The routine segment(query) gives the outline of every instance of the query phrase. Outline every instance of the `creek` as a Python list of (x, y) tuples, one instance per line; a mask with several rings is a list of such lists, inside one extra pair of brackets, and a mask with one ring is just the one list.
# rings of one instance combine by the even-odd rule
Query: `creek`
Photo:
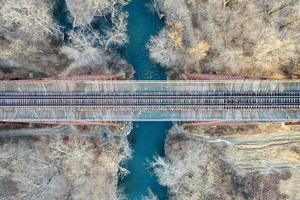
[[(164, 156), (164, 147), (165, 139), (168, 129), (172, 126), (171, 122), (135, 122), (133, 132), (127, 137), (133, 150), (133, 157), (122, 165), (131, 173), (124, 178), (119, 180), (119, 187), (123, 188), (126, 195), (129, 200), (138, 200), (147, 195), (149, 188), (160, 199), (167, 199), (167, 188), (160, 185), (158, 182), (157, 178), (149, 167), (149, 163), (155, 155)], [(163, 80), (167, 78), (165, 70), (161, 67), (150, 60), (148, 50), (146, 46), (151, 36), (156, 35), (164, 25), (157, 15), (150, 12), (148, 5), (152, 2), (149, 0), (132, 0), (126, 8), (129, 15), (128, 22), (128, 28), (129, 42), (121, 52), (122, 57), (126, 59), (135, 68), (135, 79), (140, 80)]]

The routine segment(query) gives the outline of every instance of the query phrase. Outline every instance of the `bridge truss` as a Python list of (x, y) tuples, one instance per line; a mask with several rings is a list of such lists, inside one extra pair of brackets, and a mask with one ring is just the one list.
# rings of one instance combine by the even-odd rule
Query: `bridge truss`
[(300, 81), (284, 80), (238, 80), (206, 81), (103, 81), (95, 80), (91, 81), (85, 80), (44, 80), (40, 81), (0, 81), (0, 121), (11, 122), (53, 122), (68, 123), (85, 122), (89, 123), (111, 121), (222, 121), (241, 121), (250, 122), (257, 121), (261, 122), (268, 121), (295, 122), (300, 120)]

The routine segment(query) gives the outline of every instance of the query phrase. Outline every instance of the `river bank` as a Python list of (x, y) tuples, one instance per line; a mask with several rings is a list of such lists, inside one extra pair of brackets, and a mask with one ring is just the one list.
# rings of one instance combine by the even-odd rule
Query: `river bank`
[[(125, 168), (129, 171), (129, 174), (119, 180), (119, 187), (124, 189), (127, 198), (131, 200), (138, 200), (149, 195), (149, 190), (160, 199), (167, 199), (167, 192), (166, 188), (161, 186), (157, 181), (157, 177), (155, 177), (149, 163), (155, 155), (164, 156), (164, 146), (166, 134), (168, 130), (171, 126), (171, 122), (135, 122), (133, 131), (128, 137), (129, 142), (133, 152), (132, 159), (125, 162), (123, 166)], [(133, 77), (137, 80), (163, 80), (167, 78), (165, 70), (157, 64), (154, 64), (149, 58), (149, 52), (146, 46), (151, 36), (157, 34), (164, 25), (164, 24), (155, 14), (150, 12), (148, 5), (150, 5), (151, 1), (132, 0), (130, 4), (125, 8), (129, 15), (128, 20), (128, 29), (129, 43), (121, 52), (122, 57), (126, 59), (133, 67), (135, 71), (135, 76)]]
[(288, 126), (278, 123), (271, 124), (249, 125), (198, 126), (176, 126), (172, 128), (168, 134), (165, 147), (166, 155), (165, 159), (157, 157), (155, 161), (152, 165), (156, 174), (159, 178), (160, 183), (168, 187), (168, 194), (170, 198), (175, 200), (188, 199), (248, 199), (265, 199), (269, 200), (278, 199), (298, 199), (300, 195), (298, 188), (300, 182), (299, 169), (300, 157), (299, 144), (300, 139), (299, 132), (299, 127)]

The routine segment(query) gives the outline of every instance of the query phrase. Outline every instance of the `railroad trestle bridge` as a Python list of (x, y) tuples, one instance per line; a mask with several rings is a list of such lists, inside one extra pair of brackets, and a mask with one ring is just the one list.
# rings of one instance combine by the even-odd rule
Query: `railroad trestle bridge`
[(257, 122), (272, 121), (291, 122), (300, 121), (300, 81), (294, 80), (242, 80), (178, 81), (110, 81), (88, 80), (38, 80), (34, 81), (0, 81), (0, 121), (9, 122), (76, 122), (133, 121), (234, 121)]

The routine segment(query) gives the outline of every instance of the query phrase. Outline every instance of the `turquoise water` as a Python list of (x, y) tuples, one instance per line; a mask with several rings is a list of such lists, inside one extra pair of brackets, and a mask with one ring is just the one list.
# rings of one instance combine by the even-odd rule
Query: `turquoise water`
[(128, 23), (128, 28), (129, 42), (125, 49), (122, 50), (121, 53), (126, 60), (131, 64), (132, 64), (136, 72), (134, 77), (138, 80), (162, 80), (167, 78), (166, 74), (163, 68), (158, 65), (153, 64), (149, 58), (148, 51), (146, 48), (146, 43), (148, 42), (151, 35), (156, 35), (159, 31), (164, 25), (162, 21), (154, 14), (150, 12), (147, 6), (152, 0), (131, 0), (131, 2), (126, 8), (129, 14)]
[[(168, 130), (171, 126), (171, 122), (139, 122), (134, 124), (134, 128), (132, 133), (128, 137), (131, 147), (134, 150), (132, 159), (123, 164), (131, 173), (123, 179), (119, 179), (119, 187), (123, 187), (128, 200), (134, 200), (141, 199), (141, 196), (146, 196), (148, 193), (148, 189), (150, 189), (162, 200), (167, 199), (167, 189), (159, 184), (157, 179), (147, 165), (147, 162), (152, 160), (155, 155), (164, 156), (164, 146), (166, 134)], [(142, 80), (162, 80), (167, 78), (166, 73), (159, 65), (153, 64), (149, 58), (148, 51), (146, 45), (151, 35), (156, 35), (160, 29), (164, 26), (163, 22), (154, 14), (151, 13), (146, 5), (152, 0), (131, 0), (131, 2), (126, 8), (129, 14), (128, 27), (129, 42), (124, 49), (120, 50), (122, 57), (132, 64), (136, 72), (135, 75), (135, 79)], [(64, 39), (67, 43), (67, 32), (71, 30), (72, 24), (67, 20), (68, 14), (66, 10), (66, 5), (64, 1), (58, 1), (54, 11), (54, 15), (62, 30), (66, 35)], [(104, 18), (99, 18), (92, 23), (93, 28), (94, 28), (100, 32), (105, 27), (109, 26), (109, 22), (105, 22)]]
[[(134, 200), (141, 199), (141, 196), (146, 196), (149, 189), (161, 199), (167, 199), (167, 188), (160, 185), (147, 164), (156, 155), (164, 156), (164, 146), (166, 134), (171, 125), (171, 122), (136, 122), (132, 133), (127, 137), (133, 150), (133, 158), (125, 163), (124, 166), (129, 170), (130, 174), (119, 181), (119, 186), (124, 188), (124, 192), (129, 200)], [(159, 65), (153, 64), (149, 58), (148, 51), (146, 45), (151, 35), (156, 35), (163, 26), (163, 22), (154, 14), (150, 12), (146, 5), (151, 2), (149, 0), (133, 0), (126, 8), (129, 14), (128, 25), (128, 34), (130, 38), (127, 46), (121, 52), (122, 56), (131, 64), (132, 64), (136, 72), (135, 78), (139, 80), (162, 80), (167, 78), (166, 73)]]
[(128, 175), (119, 182), (119, 186), (123, 188), (126, 195), (129, 200), (135, 200), (140, 199), (142, 195), (146, 196), (148, 193), (148, 189), (151, 189), (153, 193), (157, 195), (161, 199), (166, 199), (167, 195), (167, 188), (160, 185), (157, 180), (157, 177), (153, 175), (152, 171), (149, 167), (147, 163), (152, 160), (154, 155), (164, 156), (164, 142), (167, 130), (171, 127), (171, 123), (165, 122), (140, 122), (134, 124), (134, 130), (128, 137), (131, 147), (134, 150), (133, 154), (133, 158), (125, 163), (124, 165), (131, 173)]

